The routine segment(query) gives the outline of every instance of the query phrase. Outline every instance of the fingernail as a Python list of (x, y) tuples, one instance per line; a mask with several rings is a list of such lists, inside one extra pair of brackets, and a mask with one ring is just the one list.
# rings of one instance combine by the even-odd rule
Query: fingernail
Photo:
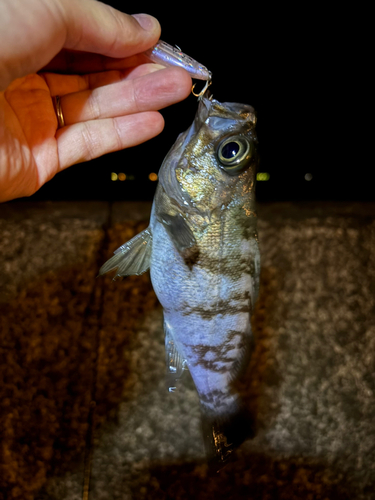
[(143, 29), (147, 30), (148, 31), (152, 31), (159, 27), (159, 23), (156, 18), (147, 14), (133, 14), (132, 17), (134, 17)]
[(166, 67), (158, 64), (153, 64), (148, 67), (148, 73), (150, 73), (165, 69), (166, 69)]

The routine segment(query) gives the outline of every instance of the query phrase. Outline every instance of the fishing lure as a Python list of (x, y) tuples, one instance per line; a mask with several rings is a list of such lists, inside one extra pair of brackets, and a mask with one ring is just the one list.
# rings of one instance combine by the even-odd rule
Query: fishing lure
[(179, 47), (174, 47), (159, 39), (159, 42), (145, 53), (147, 57), (156, 63), (168, 66), (178, 66), (184, 68), (190, 75), (193, 78), (201, 80), (212, 80), (212, 73), (204, 66), (189, 56), (182, 52)]
[(181, 67), (187, 71), (193, 79), (206, 80), (206, 84), (200, 93), (196, 94), (194, 91), (195, 84), (193, 85), (192, 92), (194, 95), (198, 97), (204, 94), (212, 80), (212, 73), (203, 65), (181, 51), (180, 47), (174, 47), (159, 39), (159, 42), (144, 54), (151, 60), (156, 63), (167, 66), (176, 66)]

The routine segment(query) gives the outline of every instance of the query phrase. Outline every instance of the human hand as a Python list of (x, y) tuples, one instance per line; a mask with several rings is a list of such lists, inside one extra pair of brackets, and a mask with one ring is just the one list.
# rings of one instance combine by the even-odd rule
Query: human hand
[[(139, 144), (162, 132), (164, 121), (158, 110), (183, 99), (190, 94), (191, 80), (187, 72), (179, 68), (162, 69), (159, 65), (148, 63), (142, 53), (159, 41), (160, 27), (156, 19), (143, 14), (130, 16), (94, 0), (7, 0), (0, 3), (0, 30), (3, 50), (0, 59), (0, 201), (31, 195), (58, 172), (72, 165), (107, 153)], [(60, 95), (65, 126), (59, 129), (52, 98)]]

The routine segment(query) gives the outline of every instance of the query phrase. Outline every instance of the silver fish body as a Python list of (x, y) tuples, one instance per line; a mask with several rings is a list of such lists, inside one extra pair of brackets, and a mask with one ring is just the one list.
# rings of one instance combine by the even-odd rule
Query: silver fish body
[(250, 318), (258, 292), (260, 263), (257, 239), (254, 191), (257, 162), (255, 124), (256, 120), (253, 108), (247, 105), (219, 102), (205, 96), (201, 99), (194, 122), (186, 132), (180, 135), (163, 162), (148, 229), (118, 249), (115, 255), (101, 268), (100, 275), (117, 267), (117, 275), (141, 274), (150, 267), (152, 283), (156, 294), (163, 307), (167, 365), (170, 391), (174, 390), (185, 367), (189, 369), (199, 394), (203, 416), (205, 439), (216, 458), (222, 463), (249, 434), (249, 424), (240, 398), (235, 389), (235, 383), (248, 361), (252, 337)]

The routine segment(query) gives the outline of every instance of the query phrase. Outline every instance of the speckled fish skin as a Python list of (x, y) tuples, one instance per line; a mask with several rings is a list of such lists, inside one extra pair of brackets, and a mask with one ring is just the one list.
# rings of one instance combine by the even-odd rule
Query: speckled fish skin
[[(200, 99), (198, 111), (191, 127), (179, 137), (165, 159), (161, 168), (147, 235), (144, 242), (149, 251), (151, 278), (155, 292), (164, 310), (164, 327), (166, 336), (167, 368), (170, 378), (170, 390), (174, 391), (185, 365), (189, 368), (200, 398), (206, 443), (219, 462), (224, 462), (232, 452), (250, 433), (249, 423), (240, 398), (235, 389), (235, 382), (248, 361), (252, 337), (250, 318), (258, 292), (259, 263), (254, 192), (257, 160), (255, 125), (255, 113), (251, 106), (233, 103), (221, 103), (206, 96)], [(229, 152), (222, 146), (229, 143), (229, 150), (237, 143), (249, 149), (239, 166), (223, 165), (220, 160)], [(103, 266), (101, 273), (113, 269), (118, 262), (115, 255), (113, 264)], [(124, 245), (120, 250), (126, 254), (130, 246)]]

